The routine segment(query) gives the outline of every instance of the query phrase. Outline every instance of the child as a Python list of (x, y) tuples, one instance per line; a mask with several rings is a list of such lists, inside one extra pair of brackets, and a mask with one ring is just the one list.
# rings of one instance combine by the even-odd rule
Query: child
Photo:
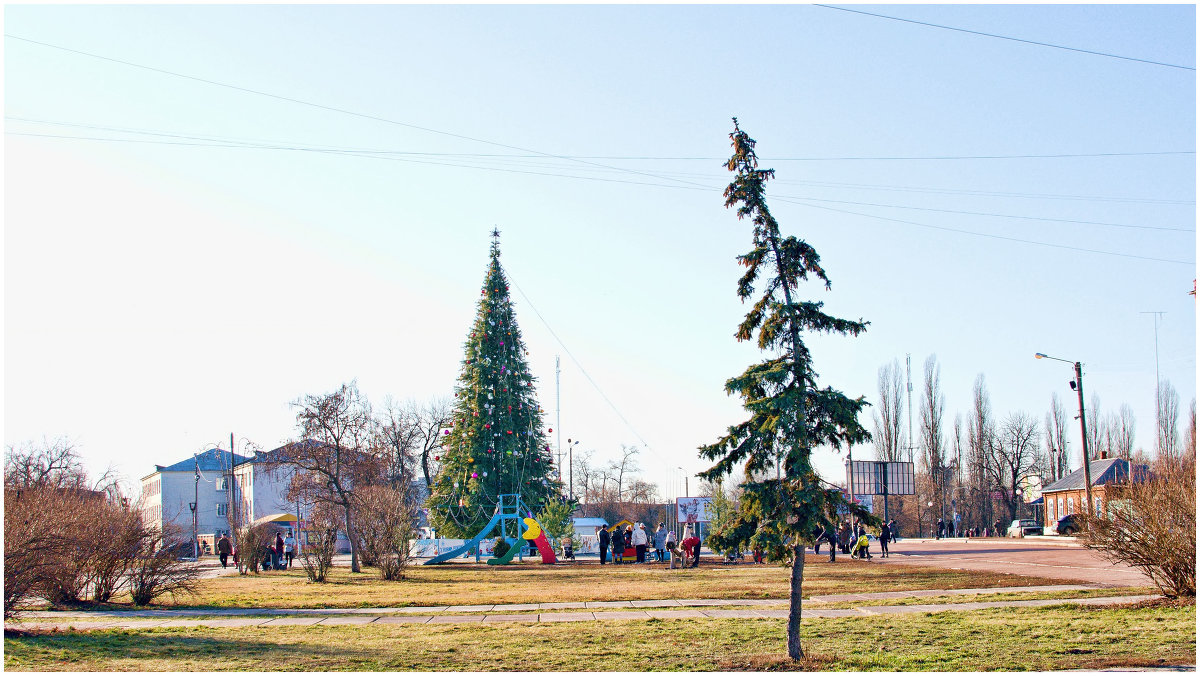
[(851, 555), (860, 558), (871, 559), (872, 557), (869, 552), (869, 537), (864, 532), (858, 539), (854, 550)]

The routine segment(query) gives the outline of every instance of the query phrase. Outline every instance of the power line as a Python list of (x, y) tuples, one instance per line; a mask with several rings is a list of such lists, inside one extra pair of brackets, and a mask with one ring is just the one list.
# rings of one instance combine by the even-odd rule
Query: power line
[[(389, 151), (240, 140), (206, 136), (197, 136), (123, 128), (15, 118), (7, 118), (18, 121), (183, 139), (214, 142), (176, 143), (135, 139), (47, 134), (24, 132), (5, 132), (10, 135), (61, 139), (205, 147), (262, 149), (349, 155), (436, 165), (563, 177), (661, 187), (670, 187), (709, 191), (721, 188), (688, 181), (686, 185), (666, 186), (662, 184), (540, 172), (512, 170), (484, 166), (419, 160), (423, 157), (457, 159), (464, 162), (474, 157), (482, 162), (486, 158), (509, 158), (517, 156)], [(939, 194), (1014, 198), (1092, 201), (1180, 205), (1194, 204), (1193, 200), (1166, 200), (1162, 199), (1033, 193), (1019, 193), (908, 186), (845, 183), (776, 179), (778, 185), (789, 185)], [(715, 175), (673, 172), (661, 176), (685, 176), (716, 179)], [(1153, 228), (1149, 226), (1127, 226), (1109, 223), (1078, 221), (1084, 223), (1122, 227), (1176, 230), (1172, 228)], [(609, 171), (627, 173), (619, 168), (575, 167), (580, 171)], [(561, 168), (561, 165), (520, 163), (524, 167)], [(844, 203), (915, 209), (919, 208), (848, 201)], [(949, 213), (1005, 216), (996, 214), (943, 210)], [(817, 199), (784, 195), (801, 199)], [(1010, 216), (1014, 218), (1034, 218), (1030, 217)], [(545, 156), (527, 156), (534, 159)]]
[(358, 112), (230, 84), (109, 57), (5, 33), (5, 37), (37, 45), (114, 63), (202, 83), (319, 109), (426, 132), (493, 146), (610, 169), (641, 175), (662, 180), (676, 181), (685, 184), (689, 182), (634, 170), (608, 166), (585, 160), (559, 155), (440, 130), (373, 115)]
[[(953, 155), (903, 156), (848, 156), (759, 158), (762, 163), (793, 161), (797, 162), (818, 161), (927, 161), (963, 160), (1042, 159), (1175, 156), (1197, 154), (1194, 150), (1181, 151), (1154, 151), (1030, 154)], [(548, 157), (543, 154), (488, 153), (459, 153), (358, 148), (340, 148), (332, 146), (317, 146), (351, 152), (440, 157), (493, 159), (538, 159)], [(155, 130), (149, 130), (27, 118), (7, 115), (5, 119), (21, 122), (177, 138), (231, 140), (227, 137), (186, 135)], [(586, 155), (553, 155), (549, 157), (571, 160), (675, 161), (705, 161), (722, 162), (728, 159), (719, 157)], [(674, 172), (668, 176), (706, 176), (702, 174), (689, 174)], [(314, 145), (316, 144), (280, 143), (289, 146)], [(604, 169), (626, 172), (625, 168), (608, 168)], [(270, 141), (254, 140), (255, 143), (277, 143)]]
[(943, 213), (970, 215), (1039, 221), (1055, 222), (1135, 229), (1195, 233), (1193, 228), (1177, 228), (1162, 226), (1153, 226), (1125, 224), (1021, 215), (944, 209), (890, 204), (885, 204), (823, 199), (809, 197), (775, 196), (781, 198), (818, 202), (864, 206), (925, 211)]
[[(870, 218), (963, 234), (1055, 248), (1161, 262), (1191, 264), (1186, 261), (1149, 257), (1056, 244), (934, 225), (816, 205), (809, 202), (816, 201), (899, 208), (921, 208), (828, 200), (782, 195), (774, 195), (775, 199), (792, 204)], [(504, 168), (449, 163), (400, 157), (383, 157), (374, 155), (352, 154), (357, 157), (431, 165), (566, 178), (679, 189), (709, 191), (713, 188), (694, 188), (689, 186), (651, 183), (612, 178), (572, 175)], [(79, 140), (120, 141), (138, 143), (216, 147), (281, 149), (334, 154), (346, 154), (341, 151), (305, 148), (235, 145), (225, 145), (142, 139), (106, 139), (85, 137), (6, 132), (10, 135), (57, 138)], [(1088, 223), (1084, 221), (1068, 221), (1064, 219), (1048, 219), (976, 212), (957, 212), (949, 210), (926, 209), (930, 211), (939, 211), (977, 215)], [(1159, 228), (1152, 226), (1130, 226), (1097, 222), (1092, 224), (1125, 227), (1185, 231), (1181, 229)]]
[(886, 15), (848, 8), (822, 4), (817, 4), (814, 6), (830, 9), (930, 27), (1028, 44), (1087, 54), (1179, 69), (1195, 71), (1196, 67), (1168, 63), (1078, 48), (990, 33), (960, 28)]
[(646, 442), (627, 419), (623, 416), (619, 410), (591, 377), (574, 356), (529, 299), (509, 272), (508, 278), (549, 332), (576, 365), (584, 376), (637, 439), (642, 443), (646, 450), (650, 450), (650, 445)]
[(905, 224), (926, 228), (956, 233), (1033, 245), (1127, 258), (1186, 265), (1194, 265), (1193, 261), (1160, 258), (1085, 248), (1067, 245), (1063, 245), (993, 234), (978, 232), (899, 219), (805, 203), (794, 199), (775, 197), (781, 201), (811, 208), (819, 209), (880, 220)]

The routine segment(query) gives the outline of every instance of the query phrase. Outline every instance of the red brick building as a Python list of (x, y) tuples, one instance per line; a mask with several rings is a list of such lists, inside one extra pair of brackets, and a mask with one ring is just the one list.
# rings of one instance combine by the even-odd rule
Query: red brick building
[[(1086, 514), (1086, 488), (1083, 467), (1042, 489), (1042, 496), (1044, 500), (1044, 525), (1051, 530), (1055, 527), (1059, 518), (1068, 514)], [(1109, 498), (1107, 486), (1126, 483), (1128, 475), (1128, 464), (1124, 459), (1114, 458), (1102, 458), (1091, 462), (1089, 467), (1092, 480), (1092, 495), (1095, 512), (1102, 512)], [(1135, 480), (1140, 480), (1148, 471), (1148, 466), (1142, 465), (1135, 468)]]

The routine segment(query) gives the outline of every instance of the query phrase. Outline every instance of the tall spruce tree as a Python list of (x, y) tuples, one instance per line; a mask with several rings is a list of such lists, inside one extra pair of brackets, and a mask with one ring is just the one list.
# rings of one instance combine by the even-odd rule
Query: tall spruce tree
[(473, 537), (487, 524), (502, 494), (519, 494), (531, 510), (540, 510), (551, 498), (561, 495), (561, 484), (552, 478), (553, 463), (534, 387), (535, 380), (528, 367), (525, 350), (509, 294), (509, 286), (500, 262), (499, 232), (494, 230), (489, 265), (474, 321), (465, 345), (465, 355), (455, 392), (451, 427), (446, 431), (440, 457), (435, 458), (441, 467), (433, 481), (428, 502), (431, 524), (443, 535), (451, 537)]
[(797, 302), (797, 285), (813, 276), (831, 287), (816, 251), (804, 241), (782, 234), (765, 201), (765, 186), (775, 171), (759, 169), (754, 140), (740, 129), (736, 117), (731, 135), (733, 154), (726, 167), (737, 174), (725, 192), (727, 208), (736, 206), (739, 219), (749, 218), (753, 225), (753, 249), (737, 258), (747, 269), (736, 288), (740, 300), (754, 302), (735, 335), (739, 342), (756, 338), (759, 348), (777, 355), (749, 367), (744, 373), (726, 381), (726, 392), (741, 396), (751, 418), (730, 428), (718, 442), (700, 448), (701, 457), (717, 462), (699, 476), (715, 482), (742, 464), (747, 478), (736, 514), (710, 536), (711, 545), (728, 550), (743, 545), (765, 548), (775, 559), (792, 562), (790, 608), (787, 626), (787, 652), (793, 660), (804, 657), (799, 638), (805, 543), (811, 541), (815, 527), (834, 525), (839, 509), (847, 509), (864, 521), (879, 522), (864, 510), (848, 503), (841, 490), (823, 481), (811, 465), (812, 448), (819, 446), (841, 447), (870, 440), (869, 433), (858, 423), (858, 414), (867, 404), (863, 398), (852, 399), (831, 388), (818, 389), (810, 355), (800, 337), (803, 331), (857, 335), (866, 329), (867, 322), (839, 319), (824, 313), (820, 302)]

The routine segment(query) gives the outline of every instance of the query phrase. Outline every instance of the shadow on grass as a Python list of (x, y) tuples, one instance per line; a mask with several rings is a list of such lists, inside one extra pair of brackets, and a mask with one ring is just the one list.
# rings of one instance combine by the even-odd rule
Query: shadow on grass
[(126, 660), (138, 661), (138, 669), (154, 670), (156, 660), (170, 660), (175, 666), (161, 665), (174, 670), (181, 660), (190, 663), (192, 669), (205, 671), (216, 670), (243, 669), (250, 665), (266, 665), (269, 670), (287, 669), (289, 664), (332, 665), (337, 662), (336, 652), (318, 642), (298, 642), (280, 643), (265, 639), (220, 637), (197, 635), (181, 632), (141, 632), (135, 631), (63, 632), (25, 631), (11, 632), (5, 631), (5, 671), (20, 670), (72, 669), (76, 667), (111, 668), (114, 663)]

